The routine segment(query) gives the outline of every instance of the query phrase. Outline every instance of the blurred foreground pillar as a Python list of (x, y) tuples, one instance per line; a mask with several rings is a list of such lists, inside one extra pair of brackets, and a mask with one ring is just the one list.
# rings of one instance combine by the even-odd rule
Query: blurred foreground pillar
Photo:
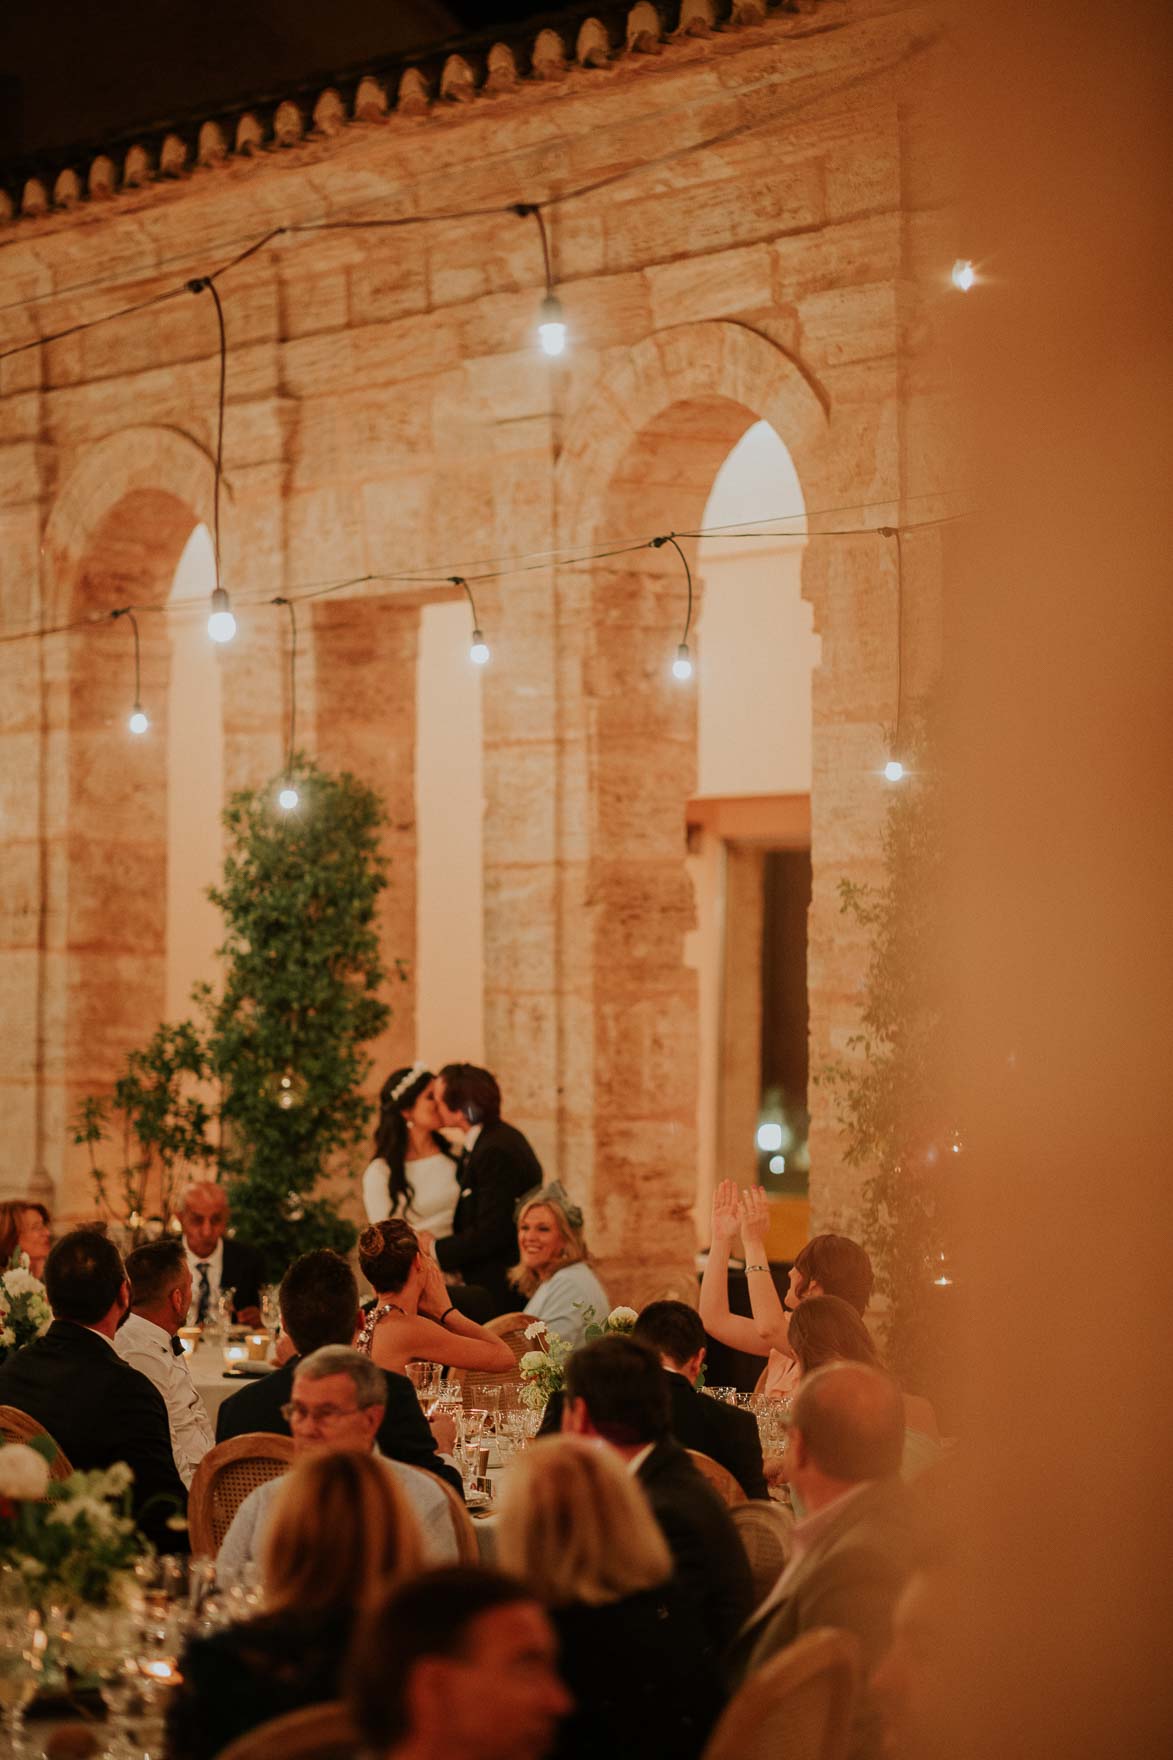
[(1173, 495), (1171, 491), (1170, 14), (1167, 1), (1094, 11), (1055, 0), (982, 0), (962, 21), (958, 118), (967, 178), (961, 234), (984, 279), (954, 303), (952, 346), (968, 395), (980, 517), (956, 537), (946, 608), (953, 851), (950, 958), (960, 991), (957, 1115), (966, 1141), (959, 1221), (968, 1441), (960, 1510), (965, 1603), (942, 1653), (951, 1689), (939, 1714), (939, 1753), (991, 1756), (1145, 1756), (1170, 1751), (1173, 1476), (1173, 1150), (1173, 874)]

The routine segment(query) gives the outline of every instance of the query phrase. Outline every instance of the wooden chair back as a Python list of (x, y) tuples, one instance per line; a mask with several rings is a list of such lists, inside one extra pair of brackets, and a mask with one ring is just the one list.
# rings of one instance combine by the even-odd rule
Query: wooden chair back
[(858, 1646), (851, 1634), (821, 1627), (802, 1636), (748, 1677), (724, 1711), (705, 1749), (703, 1760), (846, 1760), (859, 1673)]
[(232, 1438), (214, 1447), (199, 1463), (189, 1491), (188, 1518), (192, 1554), (214, 1558), (236, 1513), (251, 1490), (287, 1472), (293, 1458), (293, 1438), (259, 1431)]
[(737, 1480), (726, 1468), (702, 1451), (687, 1449), (687, 1453), (694, 1466), (712, 1486), (728, 1507), (732, 1508), (746, 1501), (745, 1493)]
[(329, 1702), (296, 1711), (268, 1721), (236, 1740), (220, 1752), (217, 1760), (353, 1760), (359, 1749), (359, 1737), (343, 1703)]
[(26, 1443), (35, 1437), (46, 1437), (52, 1443), (55, 1453), (49, 1465), (50, 1479), (58, 1481), (68, 1478), (74, 1469), (60, 1447), (47, 1431), (35, 1419), (12, 1406), (2, 1405), (0, 1409), (0, 1434), (7, 1443)]
[(754, 1606), (758, 1607), (772, 1589), (789, 1559), (793, 1541), (793, 1517), (790, 1511), (778, 1503), (759, 1500), (747, 1500), (731, 1509), (730, 1514), (743, 1545), (749, 1562), (755, 1597)]
[(400, 1466), (413, 1473), (418, 1474), (443, 1491), (448, 1502), (450, 1517), (456, 1540), (458, 1561), (463, 1564), (479, 1564), (480, 1558), (477, 1537), (473, 1524), (462, 1498), (448, 1482), (423, 1468), (400, 1462)]

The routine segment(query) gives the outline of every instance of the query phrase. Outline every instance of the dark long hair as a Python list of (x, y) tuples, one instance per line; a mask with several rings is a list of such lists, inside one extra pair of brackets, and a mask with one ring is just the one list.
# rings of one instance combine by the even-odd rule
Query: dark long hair
[[(415, 1192), (407, 1176), (406, 1154), (409, 1137), (404, 1111), (411, 1109), (434, 1077), (432, 1071), (424, 1070), (393, 1099), (393, 1095), (413, 1066), (405, 1066), (392, 1072), (380, 1090), (380, 1113), (374, 1137), (374, 1157), (385, 1160), (390, 1170), (389, 1191), (392, 1214), (402, 1215), (414, 1201)], [(432, 1137), (438, 1151), (455, 1160), (455, 1154), (449, 1142), (438, 1132), (433, 1132)]]

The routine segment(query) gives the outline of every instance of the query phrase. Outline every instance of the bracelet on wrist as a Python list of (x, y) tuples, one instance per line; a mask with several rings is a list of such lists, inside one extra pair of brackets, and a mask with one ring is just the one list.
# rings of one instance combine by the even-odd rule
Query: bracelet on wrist
[(457, 1311), (454, 1304), (449, 1306), (439, 1318), (439, 1324), (443, 1325), (450, 1313)]
[(769, 1268), (768, 1264), (751, 1264), (747, 1263), (744, 1267), (744, 1270), (747, 1274), (751, 1272), (768, 1272)]

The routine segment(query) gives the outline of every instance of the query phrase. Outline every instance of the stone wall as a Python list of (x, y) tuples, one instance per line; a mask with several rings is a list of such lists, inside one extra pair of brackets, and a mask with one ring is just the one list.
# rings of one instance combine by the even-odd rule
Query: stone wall
[[(366, 583), (304, 610), (306, 721), (323, 761), (350, 763), (387, 795), (394, 877), (384, 924), (389, 957), (411, 951), (414, 916), (412, 769), (416, 608), (481, 557), (518, 557), (696, 528), (719, 464), (751, 421), (769, 419), (795, 458), (813, 532), (933, 519), (957, 506), (946, 397), (916, 366), (956, 250), (931, 108), (939, 73), (931, 12), (899, 0), (829, 0), (818, 8), (712, 34), (698, 5), (672, 40), (635, 33), (627, 53), (490, 84), (475, 103), (450, 74), (447, 96), (365, 109), (288, 143), (118, 190), (59, 188), (65, 211), (35, 212), (0, 229), (0, 347), (10, 347), (159, 293), (228, 260), (271, 227), (417, 215), (562, 196), (600, 178), (621, 178), (551, 209), (546, 224), (572, 343), (559, 363), (534, 348), (542, 265), (534, 221), (501, 214), (386, 230), (326, 230), (279, 237), (221, 278), (229, 346), (223, 523), (224, 580), (239, 607), (240, 637), (224, 655), (225, 785), (259, 782), (279, 765), (284, 741), (287, 629), (266, 600), (306, 585), (371, 574), (427, 577)], [(695, 785), (695, 701), (667, 675), (684, 609), (680, 562), (669, 546), (586, 565), (527, 565), (476, 588), (494, 658), (484, 681), (486, 1046), (513, 1118), (583, 1198), (615, 1291), (640, 1296), (687, 1274), (695, 1177), (696, 993), (682, 945), (692, 919), (682, 807)], [(118, 625), (0, 645), (0, 836), (5, 844), (0, 953), (6, 1189), (47, 1172), (62, 1214), (86, 1207), (86, 1182), (65, 1126), (72, 1106), (156, 1020), (166, 776), (121, 730), (128, 682)], [(160, 604), (187, 532), (210, 512), (216, 381), (215, 318), (207, 295), (186, 295), (0, 362), (0, 588), (5, 632), (67, 623), (115, 603)], [(813, 1070), (843, 1048), (855, 1025), (865, 947), (837, 910), (838, 879), (873, 879), (885, 796), (878, 776), (896, 698), (896, 596), (891, 544), (871, 534), (810, 541), (803, 576), (824, 648), (814, 694), (810, 996)], [(924, 683), (936, 662), (936, 528), (906, 540), (905, 691)], [(849, 1224), (859, 1175), (842, 1168), (833, 1117), (814, 1089), (812, 1147), (815, 1221)], [(380, 1057), (412, 1050), (408, 989)], [(162, 704), (158, 636), (144, 613), (146, 673)]]

